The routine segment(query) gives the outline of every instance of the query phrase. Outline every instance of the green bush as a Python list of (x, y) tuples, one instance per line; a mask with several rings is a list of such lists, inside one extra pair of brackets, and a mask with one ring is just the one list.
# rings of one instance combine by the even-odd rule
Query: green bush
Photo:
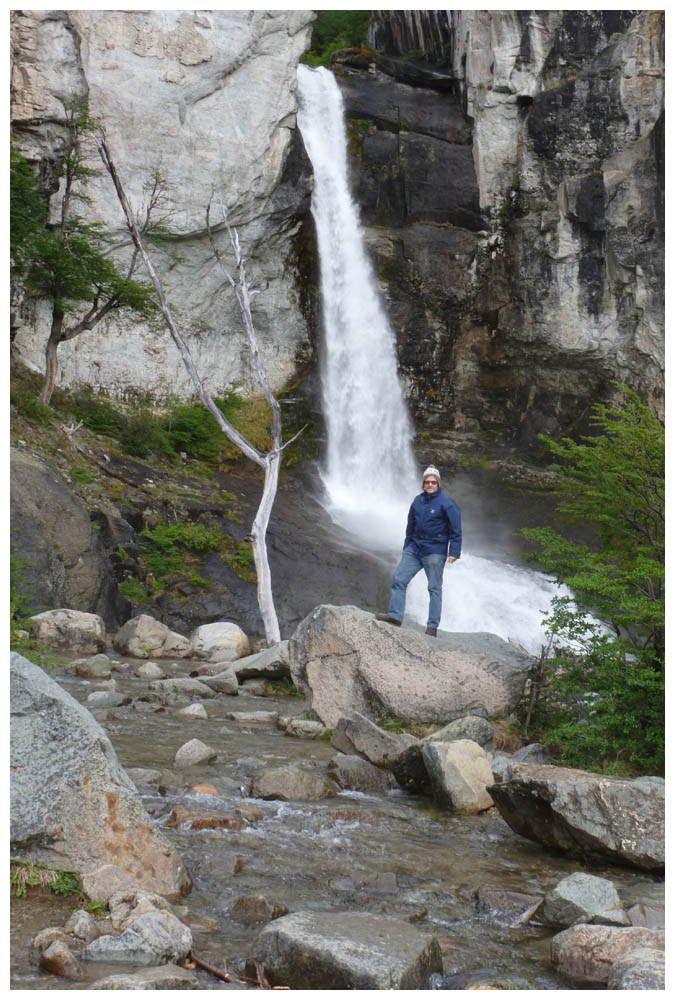
[(94, 432), (116, 437), (121, 433), (126, 421), (124, 414), (105, 396), (88, 391), (76, 396), (74, 411), (76, 418), (88, 428)]
[(539, 546), (534, 559), (571, 589), (575, 599), (558, 598), (544, 624), (557, 653), (549, 664), (532, 720), (542, 729), (542, 740), (557, 747), (563, 760), (601, 770), (622, 765), (643, 773), (662, 773), (664, 762), (665, 579), (664, 428), (652, 413), (630, 390), (619, 386), (624, 400), (617, 408), (594, 406), (592, 421), (598, 433), (578, 441), (541, 438), (558, 460), (557, 513), (572, 522), (596, 529), (594, 544), (580, 544), (553, 527), (526, 530), (521, 533)]
[(161, 582), (163, 578), (184, 573), (186, 566), (186, 553), (196, 553), (201, 555), (220, 550), (226, 541), (222, 533), (218, 528), (209, 528), (202, 522), (177, 521), (169, 524), (161, 524), (152, 529), (145, 528), (140, 537), (140, 548), (143, 559), (149, 571)]
[(153, 455), (173, 456), (174, 451), (170, 438), (164, 427), (161, 419), (154, 415), (148, 407), (141, 407), (127, 418), (121, 430), (120, 437), (120, 443), (124, 451), (131, 456), (141, 458), (148, 458)]
[(128, 600), (134, 604), (142, 604), (147, 601), (148, 596), (141, 582), (135, 578), (130, 578), (119, 583), (118, 588), (121, 594)]
[(359, 47), (365, 42), (369, 18), (369, 11), (329, 10), (317, 11), (317, 17), (314, 22), (310, 48), (300, 61), (312, 67), (329, 65), (332, 54), (340, 49)]

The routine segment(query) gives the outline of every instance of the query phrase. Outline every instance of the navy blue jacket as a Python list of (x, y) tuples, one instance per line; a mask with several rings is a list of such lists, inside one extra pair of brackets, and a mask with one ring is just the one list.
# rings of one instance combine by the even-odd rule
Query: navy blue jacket
[(461, 552), (462, 533), (461, 528), (461, 512), (456, 503), (439, 489), (433, 494), (422, 493), (416, 496), (409, 510), (404, 550), (412, 546), (414, 552), (420, 557), (434, 553), (448, 555), (458, 558)]

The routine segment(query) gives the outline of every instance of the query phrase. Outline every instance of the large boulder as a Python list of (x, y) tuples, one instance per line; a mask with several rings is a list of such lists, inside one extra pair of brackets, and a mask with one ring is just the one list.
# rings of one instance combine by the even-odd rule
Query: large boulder
[(373, 719), (393, 717), (424, 723), (445, 722), (463, 715), (476, 700), (482, 703), (490, 716), (502, 716), (512, 711), (520, 700), (533, 660), (496, 636), (482, 633), (441, 633), (432, 644), (425, 635), (378, 621), (373, 615), (351, 606), (320, 605), (301, 622), (288, 644), (293, 682), (304, 694), (311, 697), (313, 710), (329, 728), (334, 728), (341, 717), (357, 711)]
[(665, 977), (665, 955), (664, 951), (648, 947), (637, 947), (622, 955), (612, 966), (607, 983), (607, 990), (665, 990), (666, 986)]
[(629, 780), (577, 770), (546, 765), (510, 763), (504, 772), (504, 779), (490, 787), (489, 791), (502, 816), (516, 833), (552, 848), (580, 855), (600, 856), (615, 863), (655, 872), (663, 871), (665, 859), (664, 829), (665, 821), (665, 783), (661, 777), (645, 777)]
[(339, 788), (318, 768), (307, 768), (297, 764), (288, 764), (263, 771), (254, 775), (251, 783), (250, 796), (256, 798), (268, 799), (313, 801), (336, 796)]
[(563, 928), (576, 924), (602, 924), (622, 926), (630, 926), (631, 922), (611, 881), (582, 872), (576, 872), (563, 880), (552, 890), (546, 894), (542, 905), (537, 913), (537, 919), (550, 926)]
[(349, 755), (339, 752), (328, 764), (327, 769), (329, 776), (343, 789), (349, 789), (364, 792), (380, 792), (388, 790), (396, 786), (396, 782), (388, 769), (376, 766), (358, 755)]
[(113, 640), (113, 646), (121, 654), (142, 659), (163, 658), (185, 658), (191, 653), (191, 643), (187, 638), (173, 631), (149, 615), (142, 614), (126, 622), (117, 632)]
[(234, 669), (239, 680), (243, 681), (252, 678), (276, 679), (290, 676), (288, 641), (286, 640), (267, 648), (257, 653), (242, 657), (235, 662)]
[(59, 608), (42, 612), (31, 617), (31, 632), (36, 641), (54, 647), (85, 654), (97, 654), (106, 649), (106, 631), (103, 619), (98, 615), (67, 608)]
[(607, 983), (615, 962), (635, 948), (644, 947), (662, 950), (665, 946), (665, 932), (645, 928), (629, 927), (613, 927), (581, 924), (562, 931), (551, 939), (551, 957), (554, 968), (569, 979), (579, 982)]
[(191, 635), (192, 653), (195, 658), (212, 662), (231, 661), (248, 656), (250, 652), (249, 642), (247, 636), (239, 626), (231, 622), (212, 622), (198, 627)]
[(118, 936), (104, 935), (87, 945), (82, 954), (82, 958), (88, 961), (129, 964), (141, 966), (155, 966), (168, 962), (177, 962), (185, 959), (192, 947), (192, 936), (190, 930), (173, 914), (165, 910), (153, 910), (144, 913), (136, 919)]
[(137, 790), (124, 771), (105, 732), (88, 711), (37, 666), (13, 652), (10, 671), (11, 722), (11, 855), (14, 859), (41, 864), (51, 868), (83, 873), (107, 863), (116, 865), (140, 886), (165, 894), (177, 894), (188, 889), (191, 881), (178, 855), (144, 809)]
[(430, 974), (442, 971), (441, 953), (436, 938), (425, 934), (403, 919), (362, 912), (313, 912), (294, 913), (273, 921), (261, 931), (252, 948), (251, 959), (257, 959), (263, 966), (270, 983), (288, 986), (292, 989), (385, 989), (412, 990), (425, 989)]

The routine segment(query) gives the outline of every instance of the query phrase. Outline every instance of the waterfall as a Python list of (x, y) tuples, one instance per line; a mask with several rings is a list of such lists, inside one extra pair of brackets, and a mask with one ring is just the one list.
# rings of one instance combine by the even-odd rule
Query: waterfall
[[(312, 211), (316, 226), (320, 260), (324, 342), (322, 365), (323, 410), (327, 426), (327, 453), (322, 475), (330, 515), (366, 550), (391, 554), (402, 550), (408, 508), (421, 483), (412, 449), (413, 432), (398, 377), (393, 332), (388, 322), (366, 252), (349, 182), (346, 135), (341, 94), (332, 73), (322, 68), (314, 70), (301, 65), (298, 71), (298, 123), (314, 172)], [(471, 554), (467, 534), (461, 560), (445, 570), (442, 630), (491, 632), (517, 641), (536, 653), (544, 639), (540, 621), (558, 589), (540, 573)], [(428, 605), (425, 574), (419, 573), (408, 588), (406, 615), (424, 624)]]

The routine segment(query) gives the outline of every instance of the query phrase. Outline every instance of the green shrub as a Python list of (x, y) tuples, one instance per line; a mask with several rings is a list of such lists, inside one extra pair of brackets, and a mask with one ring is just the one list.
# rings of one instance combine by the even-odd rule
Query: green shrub
[(329, 10), (317, 11), (317, 17), (314, 22), (310, 49), (301, 57), (301, 62), (312, 67), (329, 65), (332, 54), (340, 49), (359, 47), (365, 42), (369, 18), (369, 11)]
[(90, 390), (76, 396), (74, 411), (76, 418), (92, 431), (114, 437), (119, 436), (126, 422), (124, 414), (106, 397), (100, 394), (95, 394)]
[(186, 553), (197, 553), (202, 555), (214, 551), (220, 550), (226, 540), (219, 528), (209, 528), (202, 522), (177, 521), (169, 524), (161, 524), (152, 529), (145, 528), (140, 537), (140, 549), (145, 564), (150, 572), (160, 581), (166, 577), (184, 573), (186, 566)]
[(121, 446), (126, 453), (134, 457), (143, 458), (148, 458), (153, 455), (159, 455), (172, 456), (174, 452), (169, 436), (164, 428), (162, 419), (155, 416), (148, 407), (140, 407), (137, 411), (127, 418), (121, 430), (120, 439)]
[(118, 588), (119, 592), (128, 600), (134, 604), (142, 604), (147, 601), (148, 596), (141, 582), (136, 578), (130, 578), (119, 583)]
[(91, 471), (79, 466), (73, 466), (70, 470), (70, 476), (73, 482), (80, 484), (90, 484), (95, 481), (95, 476)]

